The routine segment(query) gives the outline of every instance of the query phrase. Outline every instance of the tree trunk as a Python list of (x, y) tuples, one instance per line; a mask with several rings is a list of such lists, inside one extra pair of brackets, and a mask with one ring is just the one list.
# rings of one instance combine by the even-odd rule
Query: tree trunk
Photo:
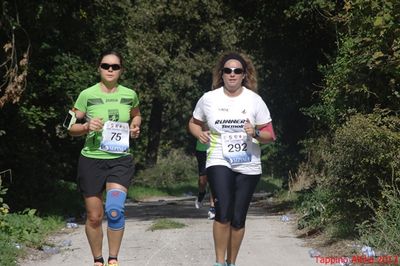
[(157, 158), (158, 150), (160, 142), (162, 126), (162, 122), (163, 104), (158, 97), (154, 97), (152, 103), (151, 112), (149, 124), (148, 139), (148, 143), (146, 153), (146, 162), (149, 167), (157, 163)]

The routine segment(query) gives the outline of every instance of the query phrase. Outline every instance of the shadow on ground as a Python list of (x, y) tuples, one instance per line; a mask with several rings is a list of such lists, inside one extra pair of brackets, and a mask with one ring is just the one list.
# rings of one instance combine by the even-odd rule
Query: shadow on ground
[(143, 221), (144, 220), (152, 220), (160, 218), (183, 218), (204, 219), (207, 217), (208, 207), (207, 205), (200, 209), (196, 209), (194, 205), (194, 200), (159, 200), (161, 201), (150, 202), (130, 203), (126, 204), (125, 213), (127, 219), (131, 219), (131, 218)]
[[(125, 210), (126, 219), (135, 219), (143, 221), (164, 218), (180, 218), (203, 219), (207, 218), (207, 214), (209, 207), (208, 203), (200, 209), (196, 209), (194, 205), (195, 197), (189, 197), (185, 198), (169, 199), (165, 200), (161, 199), (160, 200), (145, 202), (127, 202)], [(249, 214), (258, 216), (271, 215), (276, 215), (277, 210), (271, 211), (267, 206), (274, 203), (268, 203), (267, 198), (271, 196), (268, 192), (263, 194), (258, 194), (253, 197), (253, 201), (249, 210)]]

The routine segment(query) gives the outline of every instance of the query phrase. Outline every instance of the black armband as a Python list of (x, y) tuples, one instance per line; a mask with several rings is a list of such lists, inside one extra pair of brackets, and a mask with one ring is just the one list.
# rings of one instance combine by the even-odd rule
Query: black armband
[(87, 122), (88, 120), (87, 121), (86, 117), (82, 118), (78, 118), (76, 119), (76, 123), (83, 124)]

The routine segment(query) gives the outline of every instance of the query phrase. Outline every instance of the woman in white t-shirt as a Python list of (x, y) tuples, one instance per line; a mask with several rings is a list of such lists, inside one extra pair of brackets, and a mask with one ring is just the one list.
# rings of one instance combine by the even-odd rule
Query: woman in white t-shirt
[[(213, 230), (216, 258), (215, 266), (221, 266), (225, 265), (234, 266), (245, 231), (245, 221), (250, 203), (257, 184), (261, 176), (260, 143), (265, 143), (275, 140), (270, 113), (262, 98), (256, 93), (257, 89), (256, 71), (250, 59), (241, 53), (230, 52), (222, 55), (213, 71), (213, 89), (202, 96), (197, 103), (189, 124), (189, 129), (192, 135), (197, 138), (200, 142), (209, 144), (206, 163), (208, 180), (214, 198), (216, 213)], [(209, 128), (209, 131), (201, 131), (204, 126)]]

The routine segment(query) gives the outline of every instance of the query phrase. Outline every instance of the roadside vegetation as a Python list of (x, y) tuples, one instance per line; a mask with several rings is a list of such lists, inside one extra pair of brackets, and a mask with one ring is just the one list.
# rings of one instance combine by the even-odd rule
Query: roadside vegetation
[(10, 213), (8, 205), (3, 201), (3, 197), (8, 190), (1, 185), (1, 176), (0, 179), (0, 265), (16, 265), (16, 259), (21, 256), (25, 255), (27, 248), (41, 249), (42, 246), (46, 244), (46, 237), (60, 229), (64, 226), (64, 224), (61, 217), (55, 216), (39, 217), (34, 209), (29, 209), (16, 213)]

